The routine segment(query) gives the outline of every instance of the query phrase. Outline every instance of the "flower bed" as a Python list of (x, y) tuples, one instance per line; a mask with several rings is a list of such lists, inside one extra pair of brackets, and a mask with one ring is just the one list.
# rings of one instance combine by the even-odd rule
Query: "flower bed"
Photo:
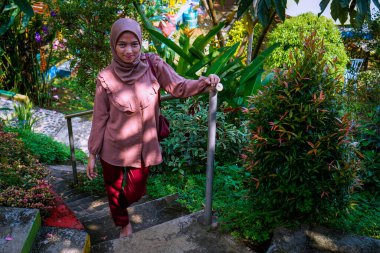
[(55, 205), (54, 196), (51, 191), (51, 187), (44, 178), (48, 175), (46, 167), (39, 163), (37, 159), (30, 154), (26, 150), (22, 141), (17, 139), (15, 133), (6, 133), (0, 127), (0, 153), (2, 154), (0, 160), (0, 206), (18, 207), (25, 208), (38, 208), (41, 212), (42, 216), (47, 216), (49, 212)]

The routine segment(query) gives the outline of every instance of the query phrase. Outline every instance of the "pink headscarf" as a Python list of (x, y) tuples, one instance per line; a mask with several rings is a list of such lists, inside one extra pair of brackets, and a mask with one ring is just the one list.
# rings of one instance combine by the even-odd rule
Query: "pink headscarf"
[(116, 51), (116, 44), (121, 34), (127, 31), (132, 33), (136, 36), (139, 41), (141, 48), (142, 44), (142, 37), (141, 28), (139, 24), (135, 20), (127, 18), (120, 18), (112, 25), (110, 37), (110, 41), (113, 58), (111, 65), (111, 67), (116, 75), (126, 84), (134, 84), (136, 80), (142, 76), (148, 70), (149, 66), (146, 61), (140, 61), (145, 58), (144, 54), (140, 54), (133, 63), (125, 63), (117, 56)]

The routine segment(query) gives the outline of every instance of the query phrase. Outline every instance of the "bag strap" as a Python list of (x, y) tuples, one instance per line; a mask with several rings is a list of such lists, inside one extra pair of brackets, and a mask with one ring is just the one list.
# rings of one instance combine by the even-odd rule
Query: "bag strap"
[[(157, 76), (152, 63), (151, 61), (148, 53), (145, 53), (146, 58), (148, 62), (150, 68), (153, 74), (156, 78), (157, 80)], [(160, 88), (158, 91), (158, 97), (159, 107), (161, 107), (161, 103)]]

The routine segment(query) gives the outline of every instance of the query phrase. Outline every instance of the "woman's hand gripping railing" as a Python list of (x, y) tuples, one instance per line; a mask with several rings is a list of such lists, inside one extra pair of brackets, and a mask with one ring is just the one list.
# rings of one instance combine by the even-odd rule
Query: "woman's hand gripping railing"
[[(217, 93), (223, 90), (223, 86), (220, 82), (217, 85), (212, 87), (211, 86), (203, 93), (209, 93), (209, 102), (208, 125), (208, 141), (207, 154), (206, 177), (205, 206), (204, 215), (200, 220), (202, 224), (208, 225), (212, 225), (213, 221), (212, 216), (212, 191), (214, 168), (215, 154), (216, 132), (216, 122), (217, 100)], [(77, 171), (75, 154), (74, 141), (72, 127), (72, 118), (77, 117), (93, 114), (93, 110), (89, 110), (83, 112), (67, 115), (65, 116), (67, 123), (69, 138), (71, 157), (74, 184), (78, 183)], [(169, 95), (161, 95), (161, 101), (165, 101), (169, 100), (176, 99), (176, 97)]]

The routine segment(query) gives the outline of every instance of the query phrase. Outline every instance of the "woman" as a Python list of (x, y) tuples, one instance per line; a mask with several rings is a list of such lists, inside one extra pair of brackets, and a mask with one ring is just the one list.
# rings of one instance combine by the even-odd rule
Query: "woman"
[(114, 23), (111, 29), (110, 41), (113, 58), (112, 63), (99, 73), (97, 80), (92, 127), (88, 142), (89, 154), (87, 169), (87, 176), (91, 179), (97, 176), (95, 169), (96, 156), (99, 156), (103, 171), (104, 181), (108, 197), (111, 214), (116, 226), (122, 227), (120, 237), (132, 235), (132, 227), (129, 221), (127, 207), (134, 202), (138, 201), (145, 193), (149, 167), (162, 163), (162, 158), (157, 133), (159, 110), (158, 92), (161, 87), (175, 97), (188, 97), (202, 92), (209, 86), (215, 86), (220, 80), (218, 76), (212, 74), (206, 78), (202, 77), (197, 80), (189, 80), (180, 76), (166, 63), (158, 55), (141, 53), (142, 37), (140, 25), (133, 19), (121, 18)]

